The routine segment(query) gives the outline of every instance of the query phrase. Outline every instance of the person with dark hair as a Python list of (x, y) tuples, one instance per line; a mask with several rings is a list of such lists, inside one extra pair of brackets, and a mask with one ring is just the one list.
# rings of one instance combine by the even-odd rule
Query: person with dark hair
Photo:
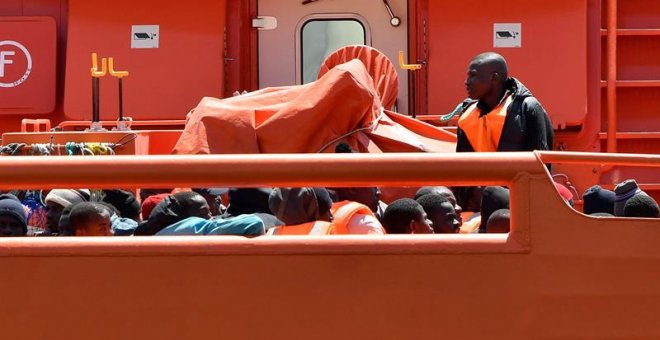
[(510, 233), (510, 213), (509, 209), (499, 209), (492, 213), (489, 218), (487, 222), (487, 228), (486, 233)]
[(501, 55), (493, 52), (478, 54), (469, 64), (465, 84), (468, 95), (471, 100), (465, 101), (462, 107), (463, 111), (458, 122), (456, 152), (465, 152), (527, 151), (552, 149), (554, 134), (552, 125), (548, 116), (541, 104), (521, 82), (514, 78), (509, 77), (507, 63)]
[(333, 203), (328, 192), (325, 188), (316, 188), (307, 187), (303, 188), (277, 188), (273, 189), (269, 197), (269, 206), (271, 211), (280, 221), (284, 222), (284, 226), (270, 228), (269, 235), (325, 235), (341, 233), (346, 233), (341, 230), (334, 229), (331, 223), (333, 217), (331, 213), (331, 208)]
[(59, 222), (62, 212), (65, 208), (78, 203), (89, 201), (91, 195), (90, 194), (89, 190), (83, 189), (78, 190), (70, 189), (53, 189), (48, 194), (45, 199), (47, 214), (46, 213), (47, 221), (47, 231), (43, 234), (57, 234), (59, 231)]
[(457, 214), (451, 202), (443, 196), (436, 194), (427, 194), (415, 200), (422, 206), (428, 217), (432, 222), (434, 233), (438, 234), (459, 233), (460, 224)]
[(199, 217), (205, 219), (210, 219), (210, 209), (205, 199), (200, 195), (194, 192), (188, 191), (182, 191), (175, 194), (167, 196), (155, 207), (146, 221), (139, 224), (134, 234), (135, 236), (154, 235), (163, 229), (177, 222), (192, 216)]
[(637, 194), (628, 199), (625, 205), (623, 217), (659, 218), (660, 216), (660, 209), (656, 201), (650, 196), (645, 193), (640, 193), (642, 194)]
[(242, 215), (251, 214), (260, 218), (264, 223), (266, 230), (277, 226), (281, 226), (285, 225), (271, 211), (269, 207), (269, 197), (272, 191), (272, 188), (231, 188), (228, 192), (228, 206), (226, 211), (221, 217), (226, 219)]
[(218, 216), (224, 213), (222, 204), (222, 200), (221, 195), (227, 193), (228, 189), (224, 188), (194, 188), (191, 190), (203, 196), (206, 200), (210, 208), (211, 214), (213, 216)]
[(99, 203), (105, 206), (109, 211), (111, 215), (110, 221), (111, 223), (111, 232), (113, 236), (132, 236), (138, 226), (138, 222), (133, 219), (124, 217), (121, 216), (119, 210), (113, 205), (103, 201), (99, 202)]
[(377, 214), (381, 213), (381, 219), (385, 209), (380, 207), (387, 206), (379, 200), (380, 192), (378, 188), (374, 187), (361, 188), (355, 187), (349, 188), (336, 188), (328, 189), (334, 202), (331, 210), (334, 226), (345, 225), (348, 234), (362, 234), (381, 235), (386, 233)]
[(11, 194), (2, 194), (0, 197), (0, 237), (6, 237), (25, 236), (27, 233), (27, 216), (24, 208), (19, 199), (15, 196)]
[(594, 185), (585, 191), (583, 195), (583, 200), (584, 204), (583, 209), (584, 214), (591, 215), (598, 213), (607, 213), (613, 215), (614, 211), (615, 193), (612, 191), (602, 188), (598, 185)]
[(70, 228), (74, 231), (76, 236), (112, 236), (111, 227), (111, 218), (112, 212), (106, 205), (96, 202), (81, 202), (73, 206), (69, 215), (69, 222)]
[(484, 233), (487, 231), (488, 221), (492, 213), (500, 209), (509, 209), (509, 190), (505, 188), (497, 186), (490, 186), (485, 188), (484, 188), (482, 196), (481, 211), (481, 220), (482, 222), (479, 228), (479, 233)]
[(384, 226), (388, 234), (430, 234), (434, 233), (433, 226), (422, 206), (415, 200), (408, 198), (402, 198), (391, 203), (386, 210), (384, 214)]
[(348, 143), (344, 142), (341, 142), (337, 144), (335, 148), (335, 153), (353, 153), (355, 152)]
[(481, 222), (481, 217), (480, 213), (483, 187), (479, 186), (471, 186), (469, 187), (452, 187), (451, 189), (455, 194), (457, 204), (463, 208), (460, 214), (462, 222), (459, 233), (465, 234), (469, 234), (478, 232)]
[(103, 190), (103, 194), (102, 201), (112, 205), (119, 213), (120, 217), (131, 219), (139, 223), (141, 219), (140, 215), (141, 211), (141, 207), (134, 194), (127, 191), (117, 189), (115, 190)]
[(482, 192), (484, 187), (480, 186), (469, 186), (467, 187), (452, 187), (451, 190), (454, 194), (458, 205), (460, 205), (463, 209), (463, 211), (479, 213), (481, 206)]
[(463, 208), (458, 204), (456, 197), (451, 189), (445, 186), (426, 186), (419, 189), (416, 193), (414, 199), (417, 200), (421, 197), (430, 194), (434, 194), (442, 196), (448, 200), (452, 204), (455, 211), (458, 216), (459, 228), (462, 224), (462, 220), (461, 213), (463, 212)]

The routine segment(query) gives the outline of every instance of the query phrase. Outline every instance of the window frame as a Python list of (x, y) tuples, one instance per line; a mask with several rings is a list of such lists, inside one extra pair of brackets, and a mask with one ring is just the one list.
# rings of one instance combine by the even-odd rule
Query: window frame
[(362, 26), (364, 33), (364, 41), (366, 46), (372, 46), (371, 32), (370, 27), (365, 17), (355, 13), (328, 13), (326, 14), (314, 14), (303, 17), (297, 25), (295, 31), (295, 50), (296, 58), (295, 72), (296, 84), (301, 85), (303, 80), (303, 30), (308, 23), (318, 21), (354, 21)]

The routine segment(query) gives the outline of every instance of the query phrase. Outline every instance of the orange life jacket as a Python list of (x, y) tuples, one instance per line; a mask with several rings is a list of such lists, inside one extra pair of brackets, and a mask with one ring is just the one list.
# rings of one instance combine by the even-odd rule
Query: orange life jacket
[(349, 223), (355, 214), (359, 214), (370, 215), (375, 217), (372, 211), (364, 205), (356, 202), (342, 201), (333, 204), (331, 210), (333, 217), (333, 222), (318, 221), (295, 225), (276, 227), (269, 230), (269, 235), (337, 235), (348, 234)]
[(460, 214), (463, 218), (463, 223), (460, 228), (459, 233), (464, 234), (476, 233), (480, 227), (481, 221), (481, 216), (472, 216), (476, 213), (468, 211), (469, 215), (464, 212)]
[(290, 225), (271, 228), (267, 234), (270, 235), (275, 235), (279, 236), (284, 235), (313, 235), (317, 236), (334, 234), (331, 222), (321, 221), (315, 221), (297, 225)]
[(488, 114), (481, 116), (481, 110), (477, 107), (477, 103), (471, 104), (459, 119), (458, 125), (465, 134), (473, 148), (477, 152), (493, 152), (497, 151), (508, 109), (513, 100), (511, 95), (507, 94), (503, 100)]
[[(332, 224), (336, 234), (349, 234), (350, 222), (353, 217), (357, 214), (373, 216), (376, 221), (377, 219), (372, 211), (366, 206), (357, 202), (347, 201), (341, 201), (333, 204), (331, 208), (331, 212), (333, 216), (333, 220)], [(385, 232), (383, 229), (383, 235)]]

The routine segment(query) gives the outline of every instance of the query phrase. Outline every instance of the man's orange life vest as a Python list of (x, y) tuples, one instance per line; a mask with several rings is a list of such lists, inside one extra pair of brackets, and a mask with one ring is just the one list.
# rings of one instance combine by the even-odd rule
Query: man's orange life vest
[(364, 205), (356, 202), (346, 201), (333, 203), (331, 210), (333, 217), (333, 222), (317, 221), (296, 225), (276, 227), (269, 230), (269, 235), (340, 235), (349, 234), (349, 224), (353, 216), (357, 214), (370, 215), (375, 217), (372, 211)]
[(312, 235), (317, 236), (335, 234), (331, 223), (324, 221), (315, 221), (302, 224), (276, 227), (270, 229), (267, 234), (270, 235), (282, 236), (283, 235)]
[(463, 219), (463, 223), (460, 228), (459, 233), (463, 234), (467, 234), (474, 233), (478, 232), (481, 222), (481, 216), (473, 216), (476, 214), (473, 212), (462, 212), (461, 215)]
[[(333, 226), (337, 234), (349, 234), (350, 224), (352, 218), (357, 214), (373, 216), (377, 222), (377, 219), (373, 212), (366, 206), (360, 203), (349, 201), (340, 201), (342, 202), (337, 202), (332, 205), (331, 212), (333, 216)], [(381, 234), (385, 233), (384, 228)]]
[(471, 104), (459, 119), (458, 125), (465, 134), (473, 148), (477, 152), (493, 152), (497, 151), (508, 109), (513, 100), (511, 95), (507, 94), (503, 100), (488, 114), (481, 116), (481, 110), (477, 107), (477, 103)]

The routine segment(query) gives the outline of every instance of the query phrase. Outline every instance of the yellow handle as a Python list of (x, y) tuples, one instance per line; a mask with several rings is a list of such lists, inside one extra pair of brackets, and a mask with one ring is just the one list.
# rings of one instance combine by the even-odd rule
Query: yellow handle
[(98, 62), (97, 55), (96, 53), (92, 53), (92, 67), (90, 72), (92, 77), (99, 78), (104, 77), (107, 73), (107, 60), (106, 58), (102, 58), (101, 63), (101, 71), (98, 70)]
[(114, 61), (112, 57), (110, 57), (108, 62), (109, 64), (109, 72), (111, 76), (119, 78), (127, 77), (129, 74), (129, 72), (127, 71), (115, 71), (114, 68)]
[(402, 69), (407, 70), (418, 70), (422, 68), (422, 65), (420, 64), (406, 64), (404, 60), (404, 53), (403, 51), (399, 51), (399, 65)]

